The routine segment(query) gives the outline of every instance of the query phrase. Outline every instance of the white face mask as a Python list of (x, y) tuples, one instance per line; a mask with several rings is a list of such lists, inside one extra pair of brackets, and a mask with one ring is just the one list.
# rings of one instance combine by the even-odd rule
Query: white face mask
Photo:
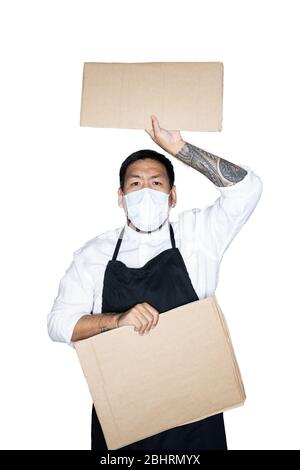
[(169, 213), (169, 194), (160, 191), (147, 188), (144, 189), (133, 191), (123, 196), (127, 210), (127, 216), (130, 222), (138, 229), (142, 231), (153, 231), (157, 229), (167, 220)]

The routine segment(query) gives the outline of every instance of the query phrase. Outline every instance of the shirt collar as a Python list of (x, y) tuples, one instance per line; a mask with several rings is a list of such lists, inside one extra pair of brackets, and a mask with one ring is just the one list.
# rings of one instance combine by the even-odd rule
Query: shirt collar
[(134, 240), (141, 242), (141, 243), (146, 242), (150, 242), (154, 240), (160, 240), (165, 238), (169, 236), (170, 233), (169, 228), (169, 219), (166, 220), (166, 221), (160, 229), (150, 233), (140, 232), (137, 231), (131, 227), (126, 222), (125, 227), (123, 238), (125, 239)]

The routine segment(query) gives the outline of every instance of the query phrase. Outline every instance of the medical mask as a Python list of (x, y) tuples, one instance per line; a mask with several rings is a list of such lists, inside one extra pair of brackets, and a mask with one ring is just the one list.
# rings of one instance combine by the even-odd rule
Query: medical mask
[(138, 229), (142, 231), (153, 231), (157, 229), (165, 222), (168, 217), (169, 211), (169, 194), (160, 191), (147, 188), (144, 189), (133, 191), (123, 196), (124, 197), (127, 210), (127, 216), (130, 222)]

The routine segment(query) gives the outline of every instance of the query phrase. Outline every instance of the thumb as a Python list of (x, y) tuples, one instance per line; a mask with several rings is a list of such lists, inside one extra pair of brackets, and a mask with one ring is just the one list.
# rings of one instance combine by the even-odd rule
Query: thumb
[(152, 130), (144, 129), (148, 135), (152, 138), (154, 137), (154, 134)]
[(161, 130), (158, 119), (157, 118), (155, 115), (151, 115), (153, 131), (154, 131), (154, 134), (158, 134), (162, 131)]

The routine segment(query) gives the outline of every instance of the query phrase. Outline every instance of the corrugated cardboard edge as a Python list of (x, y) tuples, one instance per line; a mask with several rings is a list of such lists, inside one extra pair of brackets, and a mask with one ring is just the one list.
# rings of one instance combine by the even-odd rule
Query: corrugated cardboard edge
[(81, 97), (80, 108), (80, 121), (79, 125), (82, 127), (84, 126), (82, 117), (83, 111), (84, 92), (85, 82), (85, 77), (86, 63), (84, 63), (83, 66), (82, 83)]
[(223, 108), (224, 106), (223, 102), (224, 84), (224, 66), (223, 62), (219, 62), (220, 66), (221, 79), (220, 82), (220, 91), (219, 95), (220, 99), (219, 108), (220, 112), (219, 117), (219, 124), (218, 131), (222, 131), (223, 125), (223, 115), (224, 111)]
[[(100, 366), (99, 362), (96, 357), (96, 354), (89, 354), (86, 348), (81, 348), (81, 341), (73, 343), (76, 351), (85, 377), (88, 385), (91, 396), (92, 396), (93, 383), (95, 382), (95, 378), (100, 372), (101, 378), (100, 383), (104, 385), (105, 381), (103, 377), (101, 365)], [(100, 421), (105, 421), (105, 425), (107, 429), (110, 428), (111, 435), (118, 435), (118, 442), (122, 441), (122, 439), (119, 428), (117, 423), (118, 421), (114, 415), (112, 410), (110, 401), (105, 390), (105, 386), (101, 386), (100, 385), (97, 389), (101, 395), (97, 400), (105, 405), (101, 408), (102, 412), (98, 417)], [(90, 351), (94, 349), (93, 340), (89, 341), (83, 340), (89, 347)], [(87, 375), (84, 371), (87, 370), (88, 374)], [(103, 413), (106, 409), (108, 413)], [(80, 350), (80, 356), (78, 353)], [(118, 448), (114, 446), (113, 448)]]
[[(224, 412), (238, 407), (243, 406), (246, 399), (246, 396), (241, 374), (240, 369), (238, 365), (233, 347), (231, 338), (225, 317), (221, 309), (215, 296), (213, 296), (203, 299), (211, 304), (215, 310), (227, 339), (227, 345), (229, 349), (231, 358), (234, 366), (235, 373), (235, 377), (240, 393), (240, 402), (228, 407), (224, 408), (220, 408), (219, 413)], [(174, 426), (177, 427), (199, 421), (199, 418), (182, 424)], [(208, 414), (203, 416), (200, 420), (207, 418), (216, 414), (216, 411), (212, 414)]]
[(242, 405), (245, 402), (246, 396), (242, 378), (234, 350), (231, 337), (225, 317), (221, 309), (215, 296), (213, 296), (212, 299), (214, 307), (217, 309), (219, 318), (227, 338), (227, 344), (231, 354), (232, 360), (234, 364), (235, 368), (234, 367), (235, 373), (235, 377), (240, 390), (241, 396), (241, 401)]

